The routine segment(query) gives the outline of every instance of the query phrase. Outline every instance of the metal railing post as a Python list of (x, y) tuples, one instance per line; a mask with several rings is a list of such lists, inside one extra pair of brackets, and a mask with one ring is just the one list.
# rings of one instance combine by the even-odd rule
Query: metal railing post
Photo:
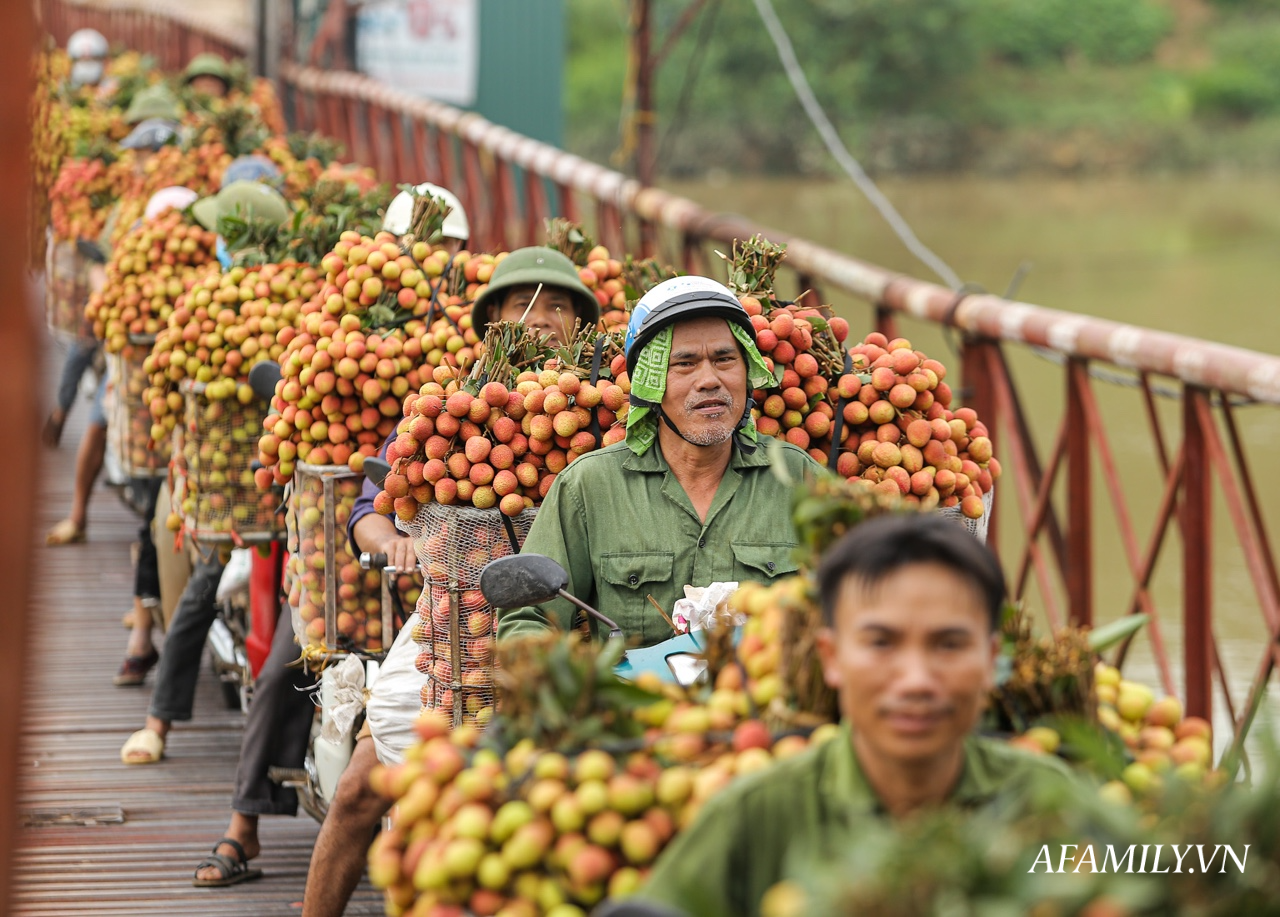
[(1205, 389), (1187, 385), (1183, 391), (1183, 452), (1184, 456), (1183, 487), (1183, 587), (1184, 619), (1183, 626), (1184, 674), (1187, 714), (1207, 718), (1211, 716), (1212, 684), (1211, 644), (1212, 640), (1212, 578), (1211, 557), (1212, 501), (1210, 460), (1202, 429), (1198, 404), (1209, 405)]
[(1089, 428), (1080, 387), (1089, 385), (1087, 362), (1073, 358), (1066, 363), (1067, 379), (1066, 417), (1069, 434), (1066, 441), (1067, 464), (1067, 518), (1065, 579), (1068, 597), (1068, 614), (1071, 621), (1079, 625), (1091, 626), (1094, 622), (1092, 596), (1092, 519), (1091, 462)]

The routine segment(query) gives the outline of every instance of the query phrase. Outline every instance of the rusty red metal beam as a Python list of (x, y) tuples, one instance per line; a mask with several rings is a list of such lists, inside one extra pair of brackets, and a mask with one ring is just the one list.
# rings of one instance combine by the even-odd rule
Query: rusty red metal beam
[[(1113, 457), (1092, 386), (1087, 383), (1080, 389), (1083, 409), (1102, 469), (1102, 476), (1108, 488), (1128, 566), (1135, 579), (1140, 576), (1141, 562), (1135, 531), (1130, 517), (1122, 483)], [(1169, 694), (1176, 694), (1173, 677), (1165, 651), (1159, 616), (1145, 582), (1138, 582), (1136, 593), (1140, 606), (1149, 616), (1147, 628), (1151, 638), (1153, 652), (1165, 691)]]
[[(6, 476), (11, 485), (5, 499), (6, 520), (0, 531), (0, 582), (5, 583), (5, 598), (0, 614), (10, 651), (6, 665), (0, 668), (0, 687), (7, 702), (0, 706), (0, 730), (10, 738), (0, 753), (0, 885), (0, 917), (11, 913), (20, 790), (19, 766), (24, 754), (19, 738), (29, 709), (25, 701), (29, 694), (29, 667), (33, 657), (27, 652), (29, 625), (34, 619), (28, 606), (34, 570), (32, 552), (40, 463), (38, 432), (42, 354), (39, 342), (47, 340), (34, 318), (40, 313), (27, 301), (31, 290), (25, 265), (32, 263), (23, 243), (0, 246), (0, 272), (16, 281), (0, 306), (4, 319), (0, 332), (0, 364), (6, 367), (8, 393), (0, 404), (0, 422), (13, 439), (6, 450)], [(0, 121), (8, 126), (6, 142), (0, 146), (0, 225), (25, 227), (30, 196), (28, 108), (33, 91), (29, 52), (33, 45), (33, 6), (20, 2), (7, 9), (5, 27), (13, 53), (0, 55)]]
[(1211, 469), (1198, 403), (1207, 403), (1207, 391), (1188, 385), (1183, 393), (1183, 414), (1184, 496), (1183, 581), (1184, 617), (1183, 632), (1186, 709), (1189, 714), (1210, 719), (1212, 698), (1209, 647), (1212, 636), (1212, 578), (1211, 555), (1212, 509)]

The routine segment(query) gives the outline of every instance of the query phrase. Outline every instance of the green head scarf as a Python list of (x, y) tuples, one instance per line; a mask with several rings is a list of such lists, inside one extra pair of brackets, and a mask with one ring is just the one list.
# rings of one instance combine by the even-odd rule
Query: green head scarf
[[(632, 403), (627, 414), (626, 441), (629, 448), (637, 455), (644, 455), (657, 439), (658, 408), (664, 397), (672, 345), (674, 325), (669, 325), (658, 332), (656, 336), (645, 345), (639, 356), (631, 382)], [(747, 362), (748, 398), (753, 390), (771, 387), (776, 384), (776, 379), (765, 363), (751, 335), (743, 328), (733, 322), (728, 322), (731, 331), (745, 352)], [(753, 444), (759, 440), (754, 418), (748, 412), (736, 433)]]

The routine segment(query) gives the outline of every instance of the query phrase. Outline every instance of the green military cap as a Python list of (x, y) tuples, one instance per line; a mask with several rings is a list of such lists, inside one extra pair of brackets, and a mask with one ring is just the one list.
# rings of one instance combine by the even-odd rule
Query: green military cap
[(171, 121), (180, 121), (182, 116), (178, 101), (162, 83), (144, 88), (136, 93), (124, 115), (125, 122), (132, 126), (149, 119), (161, 119)]
[(207, 52), (196, 55), (190, 62), (184, 72), (183, 77), (184, 83), (189, 83), (194, 79), (201, 76), (210, 76), (220, 79), (226, 86), (230, 87), (231, 83), (230, 69), (226, 61), (217, 54)]
[(192, 211), (199, 224), (211, 231), (216, 231), (218, 222), (222, 217), (238, 215), (243, 218), (275, 223), (282, 223), (291, 217), (292, 209), (286, 200), (275, 190), (259, 182), (249, 181), (238, 181), (230, 184), (215, 195), (204, 198), (193, 205)]

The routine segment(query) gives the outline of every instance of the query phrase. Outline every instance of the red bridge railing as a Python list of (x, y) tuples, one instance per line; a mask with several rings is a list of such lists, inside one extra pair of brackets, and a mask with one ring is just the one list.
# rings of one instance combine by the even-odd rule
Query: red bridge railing
[[(1016, 512), (999, 513), (1000, 525), (1013, 524), (1021, 536), (1017, 554), (1003, 558), (1013, 593), (1022, 598), (1034, 581), (1050, 624), (1094, 621), (1097, 563), (1105, 529), (1115, 529), (1122, 547), (1129, 581), (1105, 583), (1113, 613), (1150, 613), (1149, 636), (1160, 679), (1167, 693), (1178, 693), (1163, 631), (1177, 622), (1155, 606), (1151, 585), (1160, 556), (1180, 550), (1182, 674), (1187, 712), (1208, 717), (1217, 681), (1239, 744), (1244, 738), (1280, 656), (1280, 580), (1263, 510), (1240, 431), (1239, 415), (1246, 404), (1261, 424), (1280, 425), (1280, 357), (980, 294), (964, 294), (880, 268), (794, 236), (762, 227), (743, 217), (720, 214), (464, 112), (353, 73), (320, 71), (285, 63), (280, 74), (282, 97), (294, 126), (340, 139), (355, 158), (394, 183), (430, 180), (456, 190), (467, 209), (478, 249), (509, 249), (542, 241), (544, 218), (562, 216), (585, 222), (611, 250), (655, 255), (688, 271), (714, 274), (720, 264), (711, 251), (759, 232), (788, 246), (785, 266), (799, 291), (824, 302), (835, 291), (871, 305), (879, 329), (892, 336), (899, 317), (953, 329), (961, 336), (960, 369), (966, 400), (983, 416), (1009, 472), (1001, 492), (1016, 494)], [(1232, 564), (1214, 564), (1212, 553), (1215, 493), (1220, 494), (1267, 633), (1244, 705), (1236, 705), (1220, 660), (1213, 614), (1215, 573)], [(239, 50), (244, 42), (143, 2), (109, 8), (49, 0), (47, 25), (60, 40), (73, 26), (90, 25), (178, 67), (194, 49)], [(1161, 495), (1154, 517), (1140, 526), (1123, 485), (1097, 396), (1099, 371), (1129, 377), (1143, 404)], [(1010, 371), (1010, 351), (1031, 348), (1060, 362), (1065, 405), (1031, 404)], [(1037, 449), (1028, 418), (1062, 416), (1050, 449)], [(1095, 490), (1104, 487), (1114, 517), (1095, 515)], [(1162, 422), (1158, 399), (1177, 402), (1176, 423)], [(1180, 549), (1169, 547), (1171, 531), (1180, 532)]]

